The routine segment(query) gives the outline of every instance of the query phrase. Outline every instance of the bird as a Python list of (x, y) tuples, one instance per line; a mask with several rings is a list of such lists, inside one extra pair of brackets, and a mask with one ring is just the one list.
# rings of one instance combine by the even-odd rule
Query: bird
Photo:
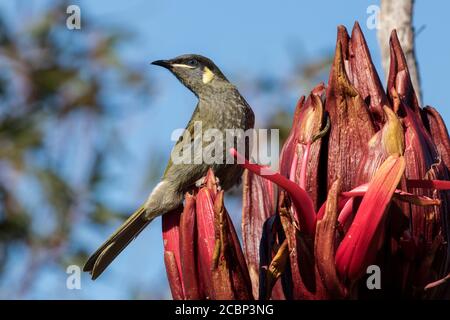
[[(198, 134), (194, 133), (196, 124), (200, 124), (203, 132), (208, 129), (217, 130), (222, 134), (230, 129), (239, 129), (246, 130), (253, 129), (255, 120), (254, 112), (235, 86), (229, 81), (212, 60), (201, 55), (193, 54), (186, 54), (167, 60), (153, 60), (152, 64), (167, 69), (188, 89), (197, 97), (198, 102), (185, 130), (190, 135), (181, 135), (172, 149), (172, 155), (178, 153), (186, 147), (196, 161), (173, 161), (173, 157), (170, 158), (160, 181), (151, 192), (147, 199), (89, 258), (83, 267), (83, 271), (90, 273), (93, 280), (99, 277), (110, 264), (134, 238), (155, 218), (182, 206), (184, 195), (194, 189), (211, 168), (220, 184), (221, 188), (226, 191), (240, 182), (243, 170), (239, 165), (225, 161), (227, 149), (225, 142), (219, 139), (207, 142), (202, 141), (201, 146), (209, 145), (224, 153), (222, 162), (205, 163), (207, 161), (198, 161), (201, 150), (193, 143)], [(237, 135), (233, 143), (245, 143), (245, 152), (249, 152), (249, 143), (245, 137)]]

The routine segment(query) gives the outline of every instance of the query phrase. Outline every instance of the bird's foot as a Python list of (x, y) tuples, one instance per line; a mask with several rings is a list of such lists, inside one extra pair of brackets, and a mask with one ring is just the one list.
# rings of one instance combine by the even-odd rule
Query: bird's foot
[[(198, 188), (200, 188), (205, 186), (207, 181), (207, 176), (205, 176), (199, 179), (195, 182), (195, 186)], [(215, 182), (219, 189), (220, 191), (220, 185), (219, 183), (220, 181), (218, 177), (215, 177)]]

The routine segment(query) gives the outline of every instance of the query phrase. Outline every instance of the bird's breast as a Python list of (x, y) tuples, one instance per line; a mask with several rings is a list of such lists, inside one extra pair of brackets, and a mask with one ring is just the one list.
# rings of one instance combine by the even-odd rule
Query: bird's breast
[(201, 101), (199, 104), (199, 110), (201, 113), (200, 119), (202, 119), (204, 129), (205, 128), (215, 128), (220, 130), (231, 129), (249, 129), (247, 116), (249, 113), (249, 107), (241, 103), (238, 99), (232, 98), (211, 97), (205, 101)]

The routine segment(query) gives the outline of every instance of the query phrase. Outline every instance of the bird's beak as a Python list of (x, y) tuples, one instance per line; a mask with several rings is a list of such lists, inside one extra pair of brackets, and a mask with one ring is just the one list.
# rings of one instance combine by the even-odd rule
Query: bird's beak
[(170, 61), (166, 60), (158, 60), (151, 62), (151, 64), (163, 67), (168, 69), (169, 67), (170, 69), (171, 65)]

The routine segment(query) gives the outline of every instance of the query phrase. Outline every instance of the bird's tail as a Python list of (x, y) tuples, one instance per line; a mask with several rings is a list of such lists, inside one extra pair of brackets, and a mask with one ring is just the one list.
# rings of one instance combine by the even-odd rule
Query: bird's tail
[(93, 280), (95, 280), (109, 265), (132, 240), (153, 220), (146, 217), (146, 211), (143, 205), (125, 221), (111, 236), (106, 242), (102, 244), (98, 250), (90, 257), (84, 266), (83, 271), (90, 272)]

